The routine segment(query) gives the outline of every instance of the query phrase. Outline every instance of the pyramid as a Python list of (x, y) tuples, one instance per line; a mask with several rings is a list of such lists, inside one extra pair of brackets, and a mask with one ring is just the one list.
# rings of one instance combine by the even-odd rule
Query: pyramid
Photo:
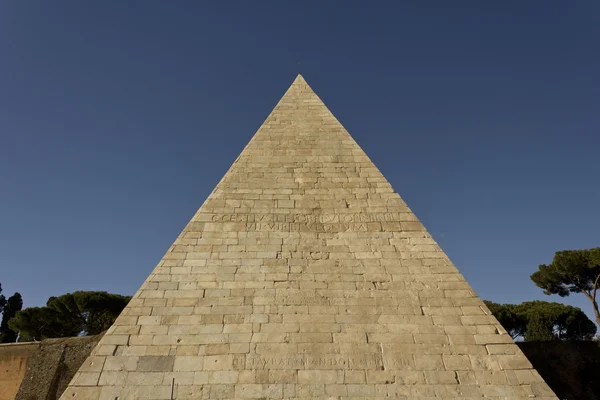
[(213, 191), (75, 375), (60, 399), (111, 400), (136, 399), (384, 399), (558, 399), (382, 174), (299, 74), (289, 89)]

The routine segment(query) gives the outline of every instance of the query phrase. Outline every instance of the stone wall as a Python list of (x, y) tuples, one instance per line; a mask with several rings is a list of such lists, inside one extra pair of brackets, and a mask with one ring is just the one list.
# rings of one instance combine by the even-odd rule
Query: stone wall
[(0, 400), (53, 400), (58, 399), (72, 378), (99, 340), (101, 336), (93, 336), (89, 337), (83, 337), (51, 339), (40, 342), (0, 345)]
[(23, 343), (19, 344), (6, 344), (0, 345), (0, 400), (13, 400), (18, 391), (25, 374), (28, 361), (32, 354), (36, 352), (40, 346), (39, 343)]
[[(27, 343), (0, 345), (0, 400), (51, 400), (58, 399), (75, 373), (98, 341), (100, 337), (84, 337), (80, 338), (54, 339), (39, 343)], [(560, 399), (571, 400), (600, 400), (600, 380), (595, 378), (600, 374), (600, 344), (596, 342), (532, 342), (518, 345)]]

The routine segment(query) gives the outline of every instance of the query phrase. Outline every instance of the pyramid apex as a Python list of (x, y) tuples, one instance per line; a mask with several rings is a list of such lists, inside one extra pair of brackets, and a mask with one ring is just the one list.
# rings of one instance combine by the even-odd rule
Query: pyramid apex
[(294, 83), (306, 83), (306, 81), (303, 76), (302, 76), (299, 72), (294, 80)]
[(306, 81), (302, 75), (303, 74), (298, 73), (293, 81), (284, 94), (280, 101), (299, 101), (296, 97), (299, 93), (303, 93), (306, 95), (316, 96), (316, 93), (314, 91)]
[(295, 78), (291, 85), (289, 86), (288, 91), (297, 92), (297, 91), (304, 92), (309, 92), (314, 94), (314, 92), (303, 76), (302, 74), (298, 73)]

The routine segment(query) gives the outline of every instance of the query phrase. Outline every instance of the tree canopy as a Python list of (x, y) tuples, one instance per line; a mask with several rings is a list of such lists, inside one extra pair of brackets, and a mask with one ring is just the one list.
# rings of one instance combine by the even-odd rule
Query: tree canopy
[(557, 294), (562, 297), (568, 296), (572, 293), (582, 293), (592, 304), (597, 324), (600, 325), (600, 312), (597, 300), (597, 293), (600, 283), (600, 247), (584, 250), (568, 250), (556, 252), (551, 264), (545, 265), (540, 265), (537, 271), (531, 275), (532, 281), (539, 287), (543, 289), (546, 295)]
[(95, 335), (109, 328), (129, 301), (131, 297), (97, 291), (78, 291), (57, 297), (50, 297), (45, 307), (31, 307), (18, 312), (8, 323), (9, 327), (14, 331), (18, 331), (24, 340), (41, 340), (46, 338), (75, 336), (80, 335)]
[(22, 296), (17, 292), (12, 296), (8, 298), (5, 305), (3, 310), (2, 317), (0, 325), (0, 343), (6, 343), (15, 342), (17, 337), (17, 332), (9, 328), (8, 321), (14, 317), (18, 311), (20, 311), (23, 305)]
[(0, 313), (2, 313), (4, 308), (6, 304), (6, 300), (5, 296), (1, 294), (2, 292), (2, 286), (0, 282)]
[(504, 328), (509, 332), (513, 338), (521, 337), (526, 341), (573, 340), (589, 340), (593, 338), (597, 329), (595, 325), (580, 308), (553, 302), (537, 301), (526, 302), (519, 304), (501, 304), (485, 301), (486, 305)]
[[(21, 309), (23, 304), (22, 296), (17, 292), (11, 296), (7, 300), (4, 295), (0, 295), (0, 312), (1, 316), (0, 325), (0, 343), (4, 343), (15, 342), (17, 335), (17, 333), (10, 329), (7, 322)], [(3, 291), (0, 283), (0, 293)]]

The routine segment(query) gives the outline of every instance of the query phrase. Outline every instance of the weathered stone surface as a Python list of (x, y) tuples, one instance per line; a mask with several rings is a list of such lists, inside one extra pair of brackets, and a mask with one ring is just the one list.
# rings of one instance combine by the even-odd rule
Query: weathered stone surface
[(93, 353), (94, 368), (89, 362), (74, 379), (63, 398), (171, 399), (172, 393), (177, 399), (252, 398), (477, 398), (520, 399), (533, 395), (551, 399), (554, 395), (401, 198), (301, 77), (298, 77), (139, 290)]
[[(14, 400), (17, 393), (26, 373), (29, 359), (39, 350), (40, 342), (34, 343), (0, 344), (0, 400)], [(56, 369), (49, 365), (46, 369), (52, 369), (51, 378), (53, 378)]]
[[(70, 382), (73, 388), (75, 384), (88, 385), (93, 386), (76, 386), (80, 397), (85, 399), (88, 393), (91, 397), (98, 393), (98, 388), (94, 389), (103, 366), (105, 357), (89, 357), (91, 351), (97, 344), (102, 335), (86, 337), (48, 339), (41, 342), (27, 343), (7, 344), (0, 346), (0, 366), (4, 367), (3, 362), (18, 361), (26, 357), (26, 368), (23, 372), (25, 365), (19, 365), (19, 369), (12, 371), (8, 368), (0, 370), (0, 399), (32, 400), (39, 399), (57, 399), (65, 390)], [(8, 356), (15, 352), (18, 357), (14, 361), (5, 357), (8, 350)], [(15, 372), (21, 374), (22, 381), (15, 381)]]

